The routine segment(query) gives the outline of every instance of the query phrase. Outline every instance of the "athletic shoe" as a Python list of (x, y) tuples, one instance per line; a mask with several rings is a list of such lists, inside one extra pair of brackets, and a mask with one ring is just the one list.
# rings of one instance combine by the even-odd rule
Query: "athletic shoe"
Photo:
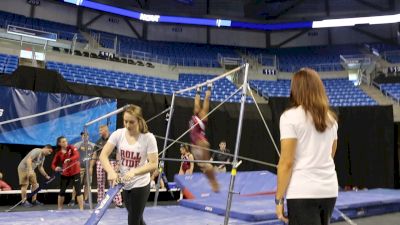
[(33, 206), (30, 202), (26, 201), (22, 203), (21, 202), (21, 206), (26, 207), (33, 207)]
[(37, 200), (36, 200), (32, 202), (32, 205), (35, 206), (41, 206), (45, 205)]
[(207, 90), (211, 91), (213, 84), (212, 83), (208, 83), (207, 86)]
[(75, 206), (75, 204), (76, 204), (74, 200), (71, 200), (68, 204), (68, 206), (73, 207), (71, 206)]
[(202, 86), (201, 88), (200, 86), (196, 88), (196, 94), (200, 94), (202, 90)]

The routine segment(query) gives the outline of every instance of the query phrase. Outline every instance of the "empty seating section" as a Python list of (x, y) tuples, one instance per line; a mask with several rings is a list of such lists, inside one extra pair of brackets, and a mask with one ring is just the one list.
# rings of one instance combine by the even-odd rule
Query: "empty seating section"
[[(119, 72), (82, 66), (49, 61), (47, 64), (47, 69), (56, 70), (69, 82), (108, 87), (122, 89), (153, 93), (166, 95), (170, 95), (174, 92), (207, 80), (211, 76), (203, 75), (181, 75), (179, 80), (164, 79), (162, 78), (146, 76), (136, 74)], [(213, 89), (212, 101), (222, 101), (236, 89), (235, 85), (227, 79), (222, 79), (224, 80), (217, 81)], [(182, 94), (179, 96), (193, 98), (195, 91)], [(239, 102), (240, 96), (238, 95), (229, 100), (231, 102)]]
[(375, 51), (379, 53), (384, 59), (390, 63), (400, 63), (400, 46), (398, 45), (394, 45), (382, 43), (371, 43), (366, 46), (369, 47), (371, 51)]
[(290, 93), (290, 80), (267, 81), (265, 81), (267, 80), (251, 80), (249, 83), (250, 87), (254, 90), (256, 90), (258, 94), (266, 98), (271, 97), (289, 97)]
[[(152, 60), (156, 60), (165, 64), (184, 66), (213, 67), (220, 67), (218, 60), (218, 55), (229, 57), (240, 57), (239, 53), (236, 53), (234, 47), (212, 45), (185, 43), (172, 42), (154, 41), (143, 41), (135, 38), (119, 35), (117, 35), (118, 44), (117, 45), (119, 56), (130, 56), (139, 52), (146, 53), (146, 57)], [(114, 40), (116, 35), (104, 32), (96, 31), (92, 31), (90, 32), (100, 34), (100, 43), (107, 48), (114, 48)]]
[(400, 83), (383, 83), (379, 85), (380, 90), (386, 95), (391, 97), (399, 103), (400, 103)]
[(280, 71), (285, 72), (293, 72), (305, 67), (309, 67), (321, 72), (328, 71), (339, 71), (344, 70), (340, 63), (340, 55), (349, 55), (360, 54), (359, 50), (360, 46), (354, 45), (338, 45), (334, 46), (314, 46), (306, 47), (284, 48), (256, 49), (247, 49), (248, 53), (261, 57), (262, 64), (269, 66), (273, 65), (273, 60), (272, 56), (276, 55), (278, 59), (278, 66)]
[(47, 62), (47, 69), (57, 70), (68, 82), (72, 82), (90, 85), (103, 86), (113, 88), (125, 89), (162, 94), (172, 94), (173, 91), (179, 89), (179, 87), (174, 80), (165, 79), (145, 76), (129, 73), (119, 72), (101, 69), (69, 64), (65, 64), (56, 62)]
[[(325, 86), (329, 101), (332, 106), (358, 106), (377, 105), (377, 103), (360, 89), (354, 86), (353, 83), (345, 79), (324, 79), (323, 82)], [(252, 80), (249, 85), (261, 95), (265, 97), (289, 97), (290, 93), (290, 80), (267, 81), (263, 80)]]
[(10, 74), (14, 72), (17, 69), (18, 65), (18, 57), (13, 55), (1, 54), (0, 52), (0, 74)]
[(87, 42), (81, 33), (77, 29), (75, 26), (39, 19), (26, 17), (22, 15), (14, 14), (6, 12), (0, 11), (0, 28), (6, 29), (8, 25), (13, 25), (37, 30), (41, 30), (58, 34), (59, 39), (67, 40), (71, 41), (76, 33), (78, 42), (86, 43)]

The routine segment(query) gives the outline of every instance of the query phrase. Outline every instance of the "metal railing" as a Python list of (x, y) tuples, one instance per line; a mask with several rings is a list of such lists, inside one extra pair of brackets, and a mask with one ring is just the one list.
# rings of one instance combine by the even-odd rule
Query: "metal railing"
[(188, 67), (192, 66), (197, 67), (201, 66), (202, 67), (212, 67), (221, 66), (216, 64), (218, 60), (214, 60), (207, 58), (199, 58), (171, 57), (163, 56), (147, 52), (140, 51), (134, 50), (126, 50), (124, 51), (117, 51), (117, 55), (120, 57), (137, 60), (141, 60), (143, 61), (164, 64), (171, 66), (184, 66)]
[(370, 64), (371, 62), (371, 58), (365, 55), (359, 54), (357, 55), (340, 55), (340, 59), (345, 63), (348, 64)]
[[(72, 38), (78, 33), (76, 32), (71, 32), (65, 31), (58, 29), (51, 28), (47, 27), (44, 27), (37, 25), (22, 23), (14, 21), (9, 21), (5, 20), (7, 21), (0, 22), (0, 27), (5, 29), (9, 26), (7, 25), (13, 25), (21, 27), (28, 28), (36, 30), (49, 32), (58, 34), (57, 35), (58, 39), (69, 40), (67, 41), (72, 41)], [(82, 42), (85, 42), (85, 39), (82, 39), (82, 38), (78, 40)], [(68, 39), (63, 39), (66, 38)]]

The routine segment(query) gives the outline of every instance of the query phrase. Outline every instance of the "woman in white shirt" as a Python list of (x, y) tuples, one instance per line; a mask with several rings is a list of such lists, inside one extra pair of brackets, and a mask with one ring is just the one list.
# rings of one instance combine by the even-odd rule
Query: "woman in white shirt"
[[(277, 218), (291, 225), (326, 225), (330, 223), (330, 220), (338, 194), (338, 182), (333, 158), (337, 147), (337, 131), (338, 127), (336, 115), (329, 108), (329, 102), (322, 82), (317, 72), (311, 69), (301, 69), (292, 77), (290, 99), (292, 106), (281, 115), (280, 121), (281, 155), (278, 166), (278, 185), (275, 200)], [(287, 199), (288, 217), (287, 219), (284, 214), (284, 200), (285, 194)]]
[(117, 173), (113, 169), (108, 158), (114, 148), (117, 147), (117, 159), (119, 159), (119, 165), (120, 175), (124, 185), (123, 197), (128, 213), (128, 225), (144, 225), (143, 214), (144, 210), (150, 191), (150, 172), (156, 170), (158, 165), (158, 150), (156, 140), (153, 134), (149, 132), (140, 107), (131, 104), (124, 112), (123, 116), (124, 128), (119, 129), (112, 133), (109, 139), (103, 149), (100, 155), (100, 159), (101, 163), (108, 175), (108, 179), (114, 184), (118, 177)]

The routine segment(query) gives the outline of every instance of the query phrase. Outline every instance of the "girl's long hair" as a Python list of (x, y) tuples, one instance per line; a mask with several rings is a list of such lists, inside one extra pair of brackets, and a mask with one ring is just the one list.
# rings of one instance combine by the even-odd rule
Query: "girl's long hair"
[(316, 130), (320, 132), (324, 132), (327, 127), (333, 124), (333, 122), (338, 119), (336, 115), (329, 107), (329, 103), (324, 86), (321, 80), (319, 74), (315, 70), (307, 68), (303, 68), (296, 72), (293, 77), (291, 83), (291, 87), (290, 100), (292, 104), (292, 107), (302, 106), (305, 111), (310, 114), (313, 120)]

